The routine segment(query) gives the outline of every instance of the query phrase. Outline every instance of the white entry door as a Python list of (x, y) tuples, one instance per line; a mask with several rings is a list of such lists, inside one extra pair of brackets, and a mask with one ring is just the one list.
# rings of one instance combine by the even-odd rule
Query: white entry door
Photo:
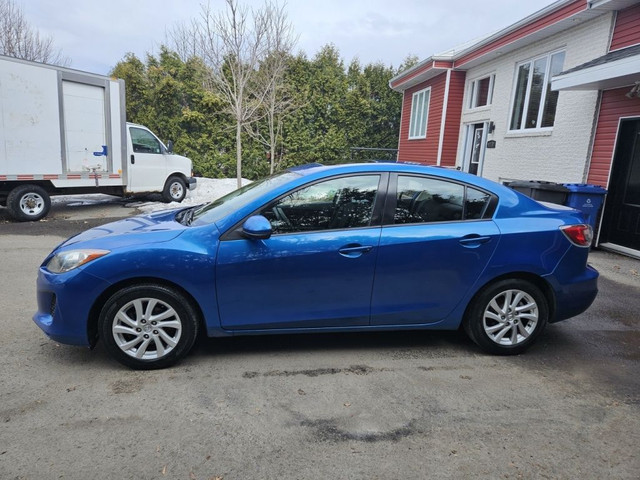
[(486, 147), (488, 122), (478, 123), (466, 125), (465, 147), (463, 171), (476, 175), (481, 176)]

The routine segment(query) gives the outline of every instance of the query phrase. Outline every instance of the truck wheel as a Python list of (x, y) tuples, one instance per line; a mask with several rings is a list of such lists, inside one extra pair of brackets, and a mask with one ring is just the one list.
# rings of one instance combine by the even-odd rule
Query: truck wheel
[(167, 181), (165, 187), (163, 191), (163, 200), (168, 203), (173, 202), (182, 202), (186, 195), (186, 184), (182, 178), (175, 176), (171, 176)]
[(7, 206), (9, 214), (15, 219), (19, 221), (36, 221), (46, 216), (50, 209), (51, 205), (50, 197), (42, 187), (35, 185), (22, 185), (13, 189), (9, 194), (7, 198)]

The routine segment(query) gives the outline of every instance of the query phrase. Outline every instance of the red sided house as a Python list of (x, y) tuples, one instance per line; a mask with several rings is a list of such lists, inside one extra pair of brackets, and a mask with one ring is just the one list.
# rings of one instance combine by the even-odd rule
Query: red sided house
[(498, 181), (518, 180), (544, 180), (562, 183), (592, 183), (609, 189), (599, 230), (600, 246), (640, 257), (640, 0), (560, 0), (500, 31), (477, 41), (428, 58), (393, 78), (389, 87), (404, 94), (398, 161), (455, 167)]

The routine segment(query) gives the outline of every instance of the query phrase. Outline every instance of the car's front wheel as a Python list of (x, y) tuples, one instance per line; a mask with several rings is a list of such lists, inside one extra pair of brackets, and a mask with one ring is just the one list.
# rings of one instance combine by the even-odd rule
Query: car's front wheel
[(107, 350), (118, 362), (135, 369), (156, 369), (168, 367), (184, 357), (192, 348), (198, 332), (198, 317), (189, 300), (177, 290), (162, 285), (152, 284), (128, 286), (117, 292), (108, 299), (102, 309), (99, 319), (99, 330)]
[(469, 308), (463, 324), (466, 331), (472, 340), (486, 351), (494, 354), (507, 355), (519, 354), (528, 348), (542, 332), (548, 321), (549, 309), (546, 297), (538, 287), (530, 282), (519, 279), (507, 279), (499, 281), (484, 288), (475, 298)]

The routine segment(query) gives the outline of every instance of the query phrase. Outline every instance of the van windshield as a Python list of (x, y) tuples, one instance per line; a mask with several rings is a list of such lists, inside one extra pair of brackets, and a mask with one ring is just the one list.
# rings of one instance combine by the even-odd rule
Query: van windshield
[(203, 225), (213, 223), (240, 209), (271, 190), (280, 186), (299, 176), (298, 174), (291, 172), (284, 172), (261, 179), (244, 186), (210, 203), (198, 208), (193, 214), (190, 225)]

